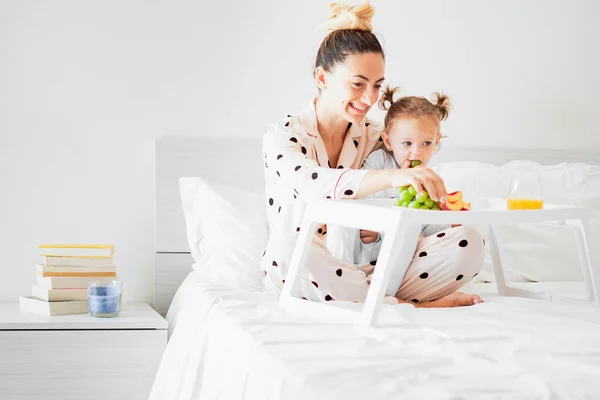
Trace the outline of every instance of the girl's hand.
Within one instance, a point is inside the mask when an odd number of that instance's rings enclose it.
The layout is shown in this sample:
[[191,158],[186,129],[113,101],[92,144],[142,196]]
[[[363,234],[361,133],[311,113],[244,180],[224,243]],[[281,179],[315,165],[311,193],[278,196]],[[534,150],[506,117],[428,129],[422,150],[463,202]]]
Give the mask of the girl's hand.
[[399,169],[392,170],[391,181],[392,187],[399,187],[411,185],[420,193],[425,189],[428,193],[429,197],[436,201],[443,202],[447,192],[443,180],[432,169],[425,167],[408,168],[410,161],[405,161]]
[[365,230],[360,230],[360,238],[363,243],[367,244],[372,243],[376,241],[378,237],[378,233],[376,232]]

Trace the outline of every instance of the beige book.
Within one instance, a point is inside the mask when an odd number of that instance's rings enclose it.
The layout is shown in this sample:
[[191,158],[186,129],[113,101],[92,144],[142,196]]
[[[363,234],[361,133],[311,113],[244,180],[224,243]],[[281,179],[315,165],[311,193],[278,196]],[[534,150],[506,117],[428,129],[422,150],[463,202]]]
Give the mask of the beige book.
[[45,266],[37,263],[36,268],[37,275],[40,275],[44,277],[116,277],[116,267],[84,267],[62,266]]
[[84,314],[88,313],[88,301],[69,301],[49,302],[33,297],[27,297],[21,296],[19,301],[21,311],[50,316],[59,315],[80,314]]
[[88,298],[87,289],[49,289],[41,287],[36,285],[32,285],[32,296],[43,300],[49,302],[61,301],[80,300],[87,300]]
[[50,289],[87,289],[89,281],[92,281],[102,283],[109,283],[120,278],[116,277],[45,277],[41,275],[36,275],[36,285],[43,288]]
[[99,258],[108,258],[114,256],[114,245],[110,244],[44,244],[39,246],[41,252],[41,256],[72,257]]
[[43,265],[48,266],[64,266],[87,267],[115,267],[114,259],[113,257],[105,258],[97,258],[75,257],[65,257],[45,256]]

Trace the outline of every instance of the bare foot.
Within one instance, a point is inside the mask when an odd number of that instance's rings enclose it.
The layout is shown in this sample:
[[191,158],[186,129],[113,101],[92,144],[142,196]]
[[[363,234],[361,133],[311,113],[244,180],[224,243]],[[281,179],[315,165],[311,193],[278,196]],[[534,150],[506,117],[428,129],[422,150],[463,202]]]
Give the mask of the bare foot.
[[478,295],[474,294],[465,294],[461,292],[456,292],[436,300],[428,302],[418,303],[412,303],[415,307],[430,308],[458,307],[463,306],[469,306],[480,303],[483,303],[483,301]]

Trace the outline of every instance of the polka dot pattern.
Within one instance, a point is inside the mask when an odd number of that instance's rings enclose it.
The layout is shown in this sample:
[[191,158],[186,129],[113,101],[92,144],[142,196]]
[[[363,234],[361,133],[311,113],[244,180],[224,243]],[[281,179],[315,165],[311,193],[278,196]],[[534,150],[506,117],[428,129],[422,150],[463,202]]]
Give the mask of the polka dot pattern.
[[419,257],[423,257],[427,256],[427,252],[424,251],[419,253]]
[[422,279],[424,279],[428,278],[429,274],[426,272],[423,273],[418,276]]
[[[301,119],[293,120],[289,115],[283,122],[287,128],[283,130],[279,128],[277,135],[286,132],[276,140],[267,143],[263,161],[267,180],[267,205],[271,224],[284,224],[279,231],[298,236],[301,229],[300,222],[296,217],[303,214],[295,212],[303,208],[303,201],[296,202],[295,199],[301,200],[297,189],[292,190],[292,199],[289,198],[289,187],[301,187],[306,198],[313,198],[316,193],[325,193],[330,195],[316,197],[331,199],[336,198],[352,198],[356,196],[356,184],[351,180],[360,174],[344,173],[347,168],[358,168],[364,160],[362,153],[360,159],[352,157],[357,154],[349,142],[340,155],[341,164],[329,159],[326,153],[321,154],[322,146],[311,147],[316,133],[305,132]],[[337,290],[337,286],[331,284],[342,285],[347,279],[353,279],[356,272],[351,268],[333,264],[324,276],[314,276],[319,282],[313,280],[301,281],[306,291],[298,295],[306,301],[310,295],[310,301],[333,301],[344,298]],[[285,275],[281,272],[289,263],[288,255],[280,255],[276,243],[270,243],[273,247],[268,248],[269,258],[263,250],[263,273],[276,285],[285,284]],[[353,143],[355,150],[360,146],[367,154],[378,139],[373,129],[368,137],[364,135],[364,127],[369,125],[362,121],[347,139]],[[322,240],[326,239],[327,225],[317,226],[317,231],[302,232],[309,235],[316,234]],[[349,130],[354,125],[347,122]],[[309,281],[316,289],[310,289]],[[357,135],[362,128],[362,137]],[[290,219],[283,218],[290,213]],[[322,167],[329,166],[331,171]],[[375,266],[376,260],[370,263]],[[298,155],[298,149],[303,156]],[[332,169],[343,170],[338,172]],[[284,207],[286,212],[282,213]]]
[[459,243],[459,246],[464,248],[465,247],[468,245],[468,241],[463,239],[463,241],[462,239]]
[[445,232],[440,232],[442,233],[438,233],[436,236],[439,238],[441,238],[445,236]]

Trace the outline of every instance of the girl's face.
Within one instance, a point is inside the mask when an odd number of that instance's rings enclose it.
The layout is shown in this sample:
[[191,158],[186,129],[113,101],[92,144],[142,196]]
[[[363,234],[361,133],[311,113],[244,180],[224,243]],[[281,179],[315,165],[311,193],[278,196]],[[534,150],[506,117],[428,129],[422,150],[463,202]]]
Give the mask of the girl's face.
[[382,132],[382,138],[388,151],[392,152],[398,166],[401,166],[406,161],[420,160],[424,167],[428,164],[435,150],[439,144],[440,136],[440,122],[435,116],[424,116],[419,118],[415,118],[410,115],[402,114],[394,119],[390,132]]
[[356,123],[361,123],[369,110],[378,100],[383,79],[385,64],[381,54],[373,53],[365,53],[347,56],[344,62],[336,65],[332,71],[327,72],[322,67],[318,67],[315,72],[317,83],[321,90],[319,101],[329,109],[336,113],[349,122]]

